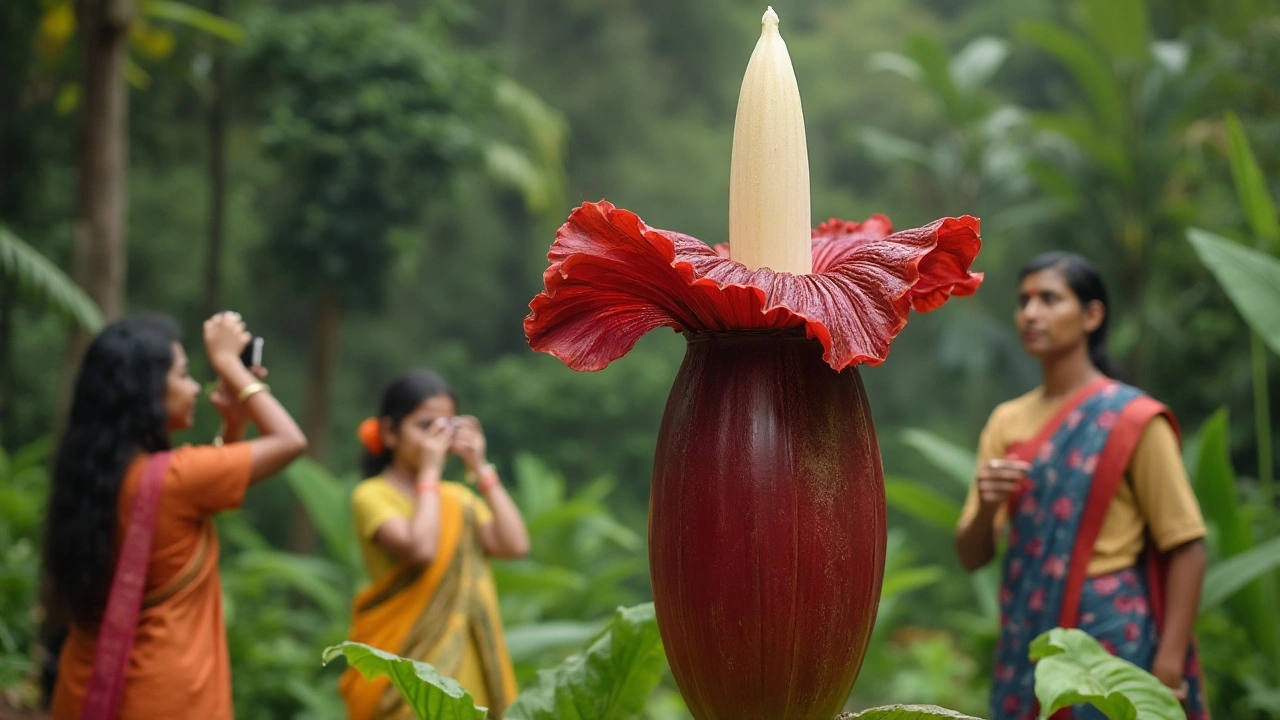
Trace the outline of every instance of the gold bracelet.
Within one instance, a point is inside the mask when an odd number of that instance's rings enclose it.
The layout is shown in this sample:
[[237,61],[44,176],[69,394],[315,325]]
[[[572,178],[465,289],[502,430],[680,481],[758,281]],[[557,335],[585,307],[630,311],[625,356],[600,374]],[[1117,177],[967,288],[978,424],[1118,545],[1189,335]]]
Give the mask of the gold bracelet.
[[239,403],[244,403],[254,395],[260,392],[269,391],[269,386],[261,382],[255,382],[243,387],[238,396]]

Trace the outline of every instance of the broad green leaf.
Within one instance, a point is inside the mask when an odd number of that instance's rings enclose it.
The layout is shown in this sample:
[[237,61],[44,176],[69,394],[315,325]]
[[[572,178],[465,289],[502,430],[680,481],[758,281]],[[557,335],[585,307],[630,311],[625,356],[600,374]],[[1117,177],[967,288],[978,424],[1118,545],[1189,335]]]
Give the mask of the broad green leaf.
[[1216,527],[1221,552],[1225,556],[1232,556],[1253,546],[1253,539],[1247,523],[1240,515],[1236,476],[1230,460],[1228,411],[1223,408],[1215,412],[1202,426],[1198,434],[1199,451],[1196,464],[1193,468],[1195,490],[1206,519]]
[[331,555],[349,567],[357,570],[362,567],[349,504],[351,488],[348,484],[332,474],[324,467],[305,456],[292,463],[283,474],[290,488],[306,510],[308,517]]
[[582,573],[563,567],[525,559],[519,561],[497,564],[492,569],[499,588],[502,593],[525,594],[534,594],[542,592],[585,592],[590,580]]
[[1248,324],[1274,353],[1280,354],[1280,260],[1215,234],[1196,228],[1189,228],[1188,238],[1203,262],[1220,284]]
[[1030,658],[1035,661],[1035,692],[1042,709],[1042,718],[1047,718],[1059,709],[1087,703],[1092,705],[1112,720],[1185,720],[1185,712],[1170,690],[1152,675],[1127,661],[1110,654],[1093,638],[1081,630],[1056,628],[1035,639],[1031,646]]
[[350,575],[342,567],[330,560],[317,556],[304,555],[274,550],[248,550],[236,554],[228,560],[229,565],[247,577],[259,577],[282,583],[320,607],[327,616],[338,617],[349,611],[350,599],[348,585]]
[[888,505],[936,528],[949,531],[954,529],[961,513],[961,504],[943,495],[925,484],[901,478],[885,478],[885,494]]
[[533,660],[548,652],[573,647],[579,647],[599,634],[603,625],[599,622],[563,621],[550,621],[516,626],[507,628],[504,633],[509,653],[513,661],[518,663]]
[[1260,168],[1240,120],[1233,112],[1228,112],[1226,119],[1229,141],[1229,159],[1239,202],[1261,247],[1275,248],[1280,241],[1280,222],[1277,218],[1277,212],[1271,198],[1265,177]]
[[838,716],[836,720],[927,720],[931,718],[948,718],[954,720],[979,720],[978,718],[935,706],[907,705],[896,705],[871,709],[856,713],[846,713]]
[[525,151],[510,143],[494,140],[486,143],[483,149],[486,170],[492,178],[504,185],[520,192],[530,210],[534,212],[544,210],[551,199],[554,188],[548,185],[543,170]]
[[965,117],[965,105],[964,98],[954,83],[949,64],[950,60],[946,48],[938,37],[925,34],[916,34],[909,39],[907,45],[907,54],[921,69],[923,82],[943,103],[950,118],[956,121],[963,121]]
[[510,78],[502,77],[497,80],[494,95],[496,104],[500,111],[521,128],[535,156],[544,161],[558,161],[563,157],[565,140],[568,130],[567,120],[559,110],[546,102],[537,94]]
[[518,454],[514,463],[517,482],[518,505],[530,522],[562,504],[565,496],[565,483],[563,478],[549,468],[539,458],[527,453]]
[[167,20],[188,26],[205,33],[233,43],[241,43],[245,33],[240,26],[221,17],[189,4],[166,0],[149,0],[143,4],[143,12],[149,17]]
[[[1209,569],[1206,575],[1201,603],[1201,611],[1214,607],[1254,581],[1263,577],[1280,566],[1280,537],[1276,537],[1245,551],[1215,563]],[[1274,620],[1275,614],[1271,613],[1269,619]]]
[[[1093,122],[1082,112],[1058,112],[1056,113],[1039,113],[1033,116],[1034,125],[1041,129],[1061,136],[1069,141],[1096,163],[1119,178],[1126,183],[1132,183],[1134,175],[1130,160],[1130,156],[1123,144],[1121,136],[1108,133],[1099,133]],[[1078,192],[1073,184],[1070,192]]]
[[487,169],[496,179],[513,187],[521,193],[529,210],[537,214],[557,205],[565,185],[563,161],[567,122],[563,116],[534,93],[509,78],[502,78],[496,84],[494,96],[497,110],[509,123],[518,127],[525,143],[519,146],[495,140],[488,140],[484,151]]
[[1123,96],[1114,74],[1095,50],[1075,34],[1050,23],[1029,21],[1018,24],[1018,35],[1054,56],[1068,68],[1077,83],[1089,99],[1090,108],[1096,120],[1108,135],[1121,135],[1125,130]]
[[913,590],[930,585],[942,579],[945,574],[942,568],[937,566],[923,566],[887,571],[883,579],[881,594],[882,601]]
[[1012,49],[1009,42],[1003,39],[987,36],[976,38],[959,51],[950,61],[950,73],[956,86],[963,92],[972,93],[984,86],[998,71],[1010,54]]
[[[537,518],[528,522],[528,530],[531,535],[539,534],[557,526],[572,526],[585,520],[609,516],[607,511],[598,503],[574,499],[545,512],[540,514]],[[627,534],[634,536],[634,533],[628,530]],[[634,543],[638,545],[638,538],[634,538]],[[625,540],[630,546],[633,540]]]
[[1224,600],[1228,616],[1232,623],[1244,628],[1268,657],[1273,657],[1276,647],[1274,604],[1267,601],[1271,591],[1261,581],[1235,587],[1229,596],[1215,597],[1221,590],[1217,577],[1222,564],[1231,562],[1254,547],[1254,537],[1250,521],[1241,511],[1236,475],[1232,467],[1230,457],[1228,413],[1225,408],[1216,412],[1204,423],[1198,434],[1199,453],[1194,467],[1194,488],[1206,519],[1216,530],[1219,558],[1210,564],[1208,575],[1210,579],[1205,583],[1201,603],[1201,613],[1209,612]]
[[924,71],[916,61],[900,53],[882,51],[871,54],[868,64],[870,70],[893,72],[913,81],[920,81]]
[[971,483],[975,473],[976,463],[976,453],[969,449],[958,446],[930,432],[916,429],[909,429],[902,432],[900,436],[902,442],[917,451],[932,465],[967,490]]
[[1084,6],[1086,27],[1093,41],[1113,60],[1124,60],[1131,67],[1140,68],[1150,56],[1151,40],[1146,0],[1085,0]]
[[606,630],[584,652],[576,654],[554,669],[539,671],[537,679],[519,695],[505,714],[506,720],[621,720],[634,717],[643,710],[646,698],[659,682],[666,666],[652,603],[620,609]]
[[485,720],[486,714],[484,708],[477,708],[471,696],[456,681],[442,676],[429,664],[410,660],[359,643],[345,642],[324,650],[323,659],[326,664],[341,655],[368,680],[385,676],[401,692],[410,708],[423,720]]
[[103,324],[101,313],[92,299],[69,277],[50,261],[0,224],[0,279],[16,283],[22,297],[46,306],[64,318],[91,332],[96,332]]
[[992,627],[997,623],[1000,616],[999,597],[999,590],[1002,582],[1001,569],[998,563],[989,563],[988,565],[970,574],[970,585],[983,617],[992,622]]
[[220,541],[229,547],[233,547],[242,550],[254,550],[269,551],[273,549],[270,543],[250,524],[241,511],[219,513],[215,521],[218,529]]
[[874,159],[885,164],[896,164],[906,162],[915,163],[929,168],[931,156],[929,149],[922,144],[876,128],[867,127],[857,130],[857,137],[863,146]]

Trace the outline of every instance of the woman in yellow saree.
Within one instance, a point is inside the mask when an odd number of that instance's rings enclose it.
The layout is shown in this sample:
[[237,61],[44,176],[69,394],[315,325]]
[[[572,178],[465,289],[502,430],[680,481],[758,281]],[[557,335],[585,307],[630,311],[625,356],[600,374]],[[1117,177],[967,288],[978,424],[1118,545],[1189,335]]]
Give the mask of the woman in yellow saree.
[[[384,394],[379,416],[366,421],[359,434],[366,450],[365,471],[369,478],[358,485],[351,497],[355,523],[371,584],[355,598],[350,639],[405,657],[430,663],[443,675],[455,679],[497,720],[515,697],[516,685],[502,630],[495,588],[486,557],[516,558],[527,554],[529,542],[523,519],[485,456],[485,437],[474,417],[457,416],[456,396],[435,372],[415,369],[393,382]],[[338,682],[352,720],[387,720],[414,717],[396,690],[384,679],[369,681],[350,668]],[[461,457],[478,492],[441,478],[443,467],[450,452]]]

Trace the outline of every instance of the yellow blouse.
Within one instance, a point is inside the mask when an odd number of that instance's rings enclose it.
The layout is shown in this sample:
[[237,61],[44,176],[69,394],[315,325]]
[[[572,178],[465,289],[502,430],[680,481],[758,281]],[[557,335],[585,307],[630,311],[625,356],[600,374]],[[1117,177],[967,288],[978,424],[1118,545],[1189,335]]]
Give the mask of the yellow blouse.
[[[415,500],[391,482],[381,477],[375,477],[359,483],[353,492],[351,500],[356,530],[367,569],[371,580],[375,581],[394,567],[398,560],[374,541],[375,534],[387,521],[396,518],[412,518],[416,506]],[[440,492],[454,494],[463,506],[470,504],[475,512],[478,525],[485,525],[493,520],[492,513],[487,504],[462,484],[453,482],[442,482]]]

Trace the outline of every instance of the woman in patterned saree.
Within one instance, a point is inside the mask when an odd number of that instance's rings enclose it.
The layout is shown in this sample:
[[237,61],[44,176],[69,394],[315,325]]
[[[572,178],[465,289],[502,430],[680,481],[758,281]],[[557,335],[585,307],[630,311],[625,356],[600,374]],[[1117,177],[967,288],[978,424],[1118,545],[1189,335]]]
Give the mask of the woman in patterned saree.
[[[497,720],[516,694],[515,679],[502,631],[496,593],[486,557],[518,558],[528,553],[528,535],[521,515],[485,458],[486,440],[475,417],[457,416],[456,396],[443,379],[433,372],[418,370],[405,374],[387,387],[379,415],[361,425],[360,438],[366,449],[365,480],[353,491],[352,502],[355,524],[372,584],[356,597],[350,639],[433,665],[443,675],[457,680]],[[368,682],[351,668],[339,680],[351,720],[413,718],[412,712],[385,678]],[[460,456],[477,491],[441,479],[448,454]]]
[[[1090,633],[1109,651],[1151,671],[1181,699],[1191,720],[1209,717],[1192,633],[1206,565],[1205,525],[1181,461],[1176,423],[1169,410],[1137,389],[1115,381],[1105,346],[1109,309],[1101,276],[1087,260],[1075,254],[1056,252],[1037,257],[1022,271],[1016,321],[1025,350],[1042,363],[1043,385],[995,408],[980,438],[977,474],[957,529],[956,545],[962,564],[972,572],[995,558],[997,535],[1009,531],[1000,594],[1001,624],[991,702],[992,720],[1031,720],[1038,716],[1029,646],[1034,637],[1054,627],[1076,627]],[[1054,717],[1095,720],[1104,717],[1091,707],[1076,707]]]

